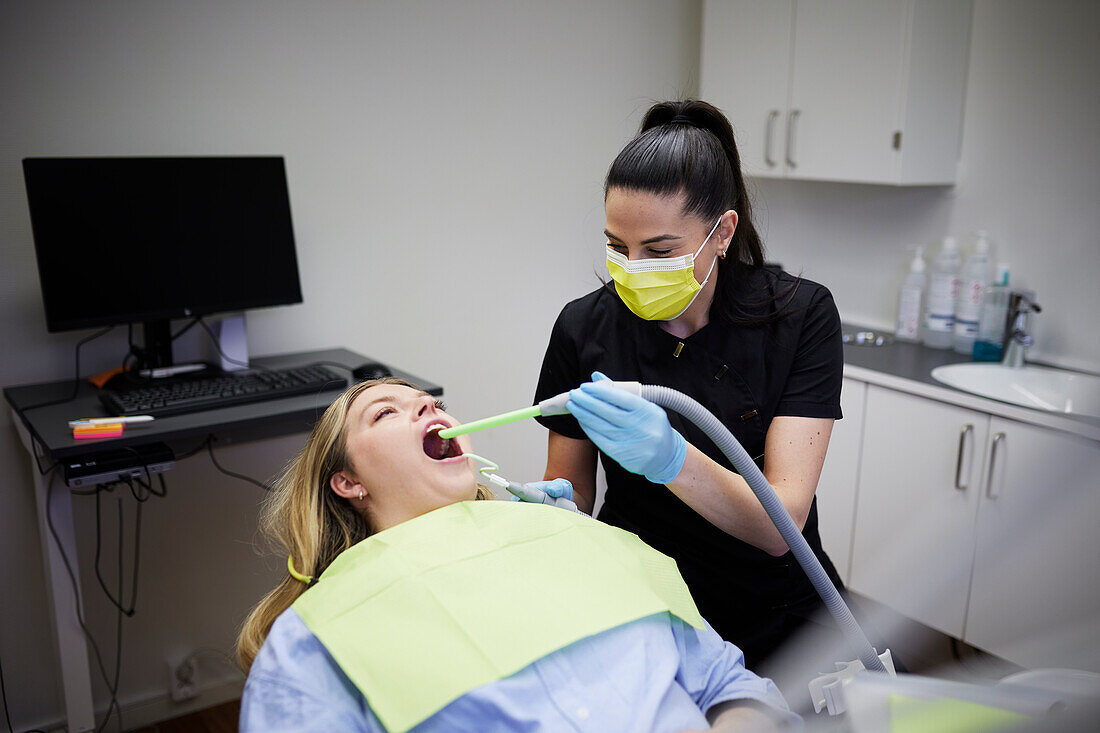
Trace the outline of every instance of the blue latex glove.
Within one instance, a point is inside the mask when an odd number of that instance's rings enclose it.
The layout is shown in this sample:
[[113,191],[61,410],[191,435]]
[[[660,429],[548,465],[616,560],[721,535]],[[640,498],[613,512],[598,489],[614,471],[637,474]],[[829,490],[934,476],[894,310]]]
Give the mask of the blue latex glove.
[[638,396],[612,386],[605,375],[594,371],[592,381],[572,390],[566,408],[578,421],[583,430],[598,448],[630,472],[644,476],[653,483],[669,484],[680,472],[686,457],[686,440],[671,426],[663,409]]
[[[509,481],[508,491],[512,493],[511,501],[523,501],[547,504],[579,512],[573,500],[573,489],[571,483],[563,477],[549,481],[540,481],[530,482],[522,485]],[[550,500],[545,499],[550,496]]]

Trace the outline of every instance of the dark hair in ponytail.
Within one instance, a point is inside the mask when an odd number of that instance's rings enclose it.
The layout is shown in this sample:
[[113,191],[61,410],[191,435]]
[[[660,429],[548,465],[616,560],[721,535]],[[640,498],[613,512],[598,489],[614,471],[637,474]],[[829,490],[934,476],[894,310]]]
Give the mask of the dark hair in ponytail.
[[790,297],[798,283],[781,294],[770,294],[761,301],[746,302],[738,298],[741,283],[752,273],[764,267],[763,245],[752,219],[752,208],[746,189],[732,127],[722,112],[706,102],[695,100],[659,102],[647,110],[638,135],[623,148],[611,165],[605,180],[604,196],[612,187],[643,191],[662,196],[685,195],[684,213],[711,223],[730,208],[738,212],[738,223],[729,248],[730,257],[719,261],[712,313],[732,323],[754,325],[775,321],[786,314],[777,312],[768,313],[760,307],[782,296]]

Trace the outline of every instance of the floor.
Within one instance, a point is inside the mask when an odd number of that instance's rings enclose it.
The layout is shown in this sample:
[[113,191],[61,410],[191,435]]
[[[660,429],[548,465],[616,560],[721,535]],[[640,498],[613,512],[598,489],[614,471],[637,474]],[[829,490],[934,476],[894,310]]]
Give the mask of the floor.
[[235,700],[216,706],[152,725],[134,729],[129,733],[235,733],[238,729],[238,720],[240,708],[240,700]]
[[903,663],[908,673],[976,683],[995,682],[1024,668],[990,654],[899,614],[865,597],[852,593],[859,606],[873,618],[877,627],[891,630],[884,635],[893,655]]

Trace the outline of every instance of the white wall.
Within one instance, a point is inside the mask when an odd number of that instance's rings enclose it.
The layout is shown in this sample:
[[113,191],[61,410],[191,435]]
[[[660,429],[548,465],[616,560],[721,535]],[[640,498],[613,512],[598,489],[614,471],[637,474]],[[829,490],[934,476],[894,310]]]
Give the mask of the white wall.
[[1011,264],[1013,281],[1034,289],[1044,312],[1035,318],[1035,358],[1100,372],[1100,341],[1093,319],[1100,310],[1100,289],[1095,285],[1100,266],[1100,99],[1097,93],[1100,60],[1095,28],[1100,27],[1100,4],[1091,1],[977,0],[975,4],[958,186],[952,187],[908,188],[759,180],[756,184],[770,258],[832,288],[843,316],[858,323],[891,328],[896,314],[896,293],[917,244],[934,255],[944,234],[958,235],[969,253],[969,237],[975,229],[987,229],[997,246],[997,258]]
[[[550,325],[562,304],[596,286],[594,267],[602,262],[602,175],[652,100],[692,93],[697,69],[698,2],[599,2],[212,2],[4,2],[0,7],[0,341],[0,385],[71,377],[73,345],[84,333],[46,334],[19,159],[26,156],[76,154],[280,154],[286,156],[305,304],[249,314],[249,345],[258,354],[343,345],[445,385],[450,410],[461,418],[472,419],[529,404]],[[261,561],[253,551],[258,491],[216,473],[200,455],[168,475],[170,497],[145,504],[138,614],[124,624],[122,703],[162,694],[165,656],[200,646],[229,647],[244,612],[275,579],[279,560]],[[0,564],[9,592],[0,596],[0,651],[14,723],[20,730],[61,716],[28,464],[5,409],[0,420]],[[500,460],[503,474],[519,479],[542,478],[545,433],[533,423],[478,436],[478,452]],[[92,499],[74,499],[84,589],[93,630],[113,668],[114,619],[91,571],[95,525]],[[226,449],[220,457],[229,467],[260,477],[273,475],[302,441],[297,437]],[[86,375],[117,364],[125,347],[120,333],[85,348]],[[104,503],[107,547],[114,544],[114,497]],[[104,553],[105,577],[114,578],[114,553]],[[209,663],[210,675],[229,676],[223,664]]]

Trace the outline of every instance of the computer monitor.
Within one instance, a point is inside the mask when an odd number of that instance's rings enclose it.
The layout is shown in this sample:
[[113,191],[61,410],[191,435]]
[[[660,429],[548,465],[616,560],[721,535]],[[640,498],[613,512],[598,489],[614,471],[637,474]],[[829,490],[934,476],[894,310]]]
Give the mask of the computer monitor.
[[23,166],[48,331],[55,332],[118,324],[143,323],[145,335],[142,366],[157,367],[172,365],[169,320],[302,302],[284,161],[281,157],[241,157],[64,157],[23,159]]

